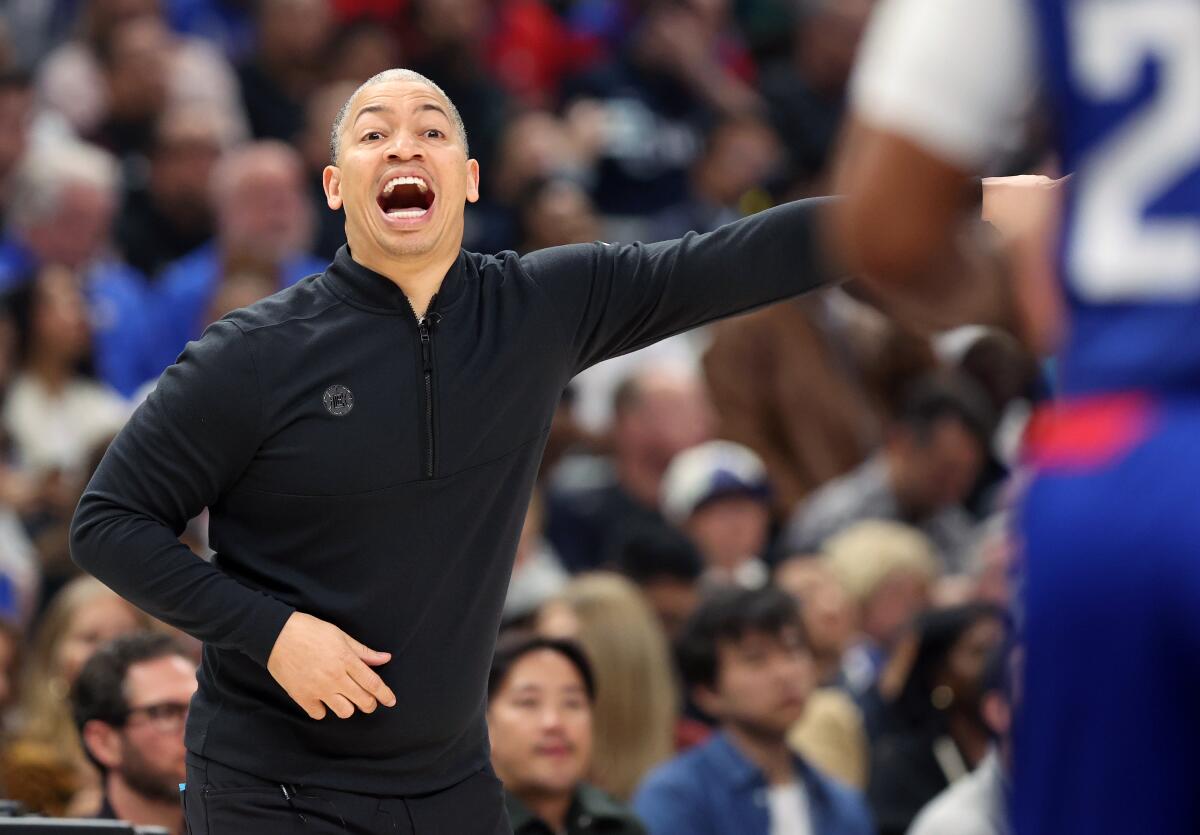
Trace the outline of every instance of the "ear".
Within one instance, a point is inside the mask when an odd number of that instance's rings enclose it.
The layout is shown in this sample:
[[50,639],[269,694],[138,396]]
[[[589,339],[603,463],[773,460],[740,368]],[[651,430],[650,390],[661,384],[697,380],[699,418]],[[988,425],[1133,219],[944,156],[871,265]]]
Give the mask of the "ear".
[[117,767],[121,762],[121,746],[118,730],[107,723],[96,720],[88,720],[82,730],[82,741],[84,745],[96,759],[110,769]]
[[479,200],[479,165],[477,159],[469,159],[467,162],[468,184],[466,195],[468,202],[474,203]]
[[328,165],[323,170],[322,181],[328,207],[334,211],[341,209],[343,204],[340,188],[340,169],[333,165]]

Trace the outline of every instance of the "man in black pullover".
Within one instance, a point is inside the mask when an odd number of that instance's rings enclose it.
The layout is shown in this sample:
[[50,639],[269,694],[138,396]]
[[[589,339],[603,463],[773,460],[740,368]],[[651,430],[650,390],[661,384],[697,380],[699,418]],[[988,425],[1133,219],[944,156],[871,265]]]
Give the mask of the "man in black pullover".
[[[487,256],[461,251],[464,204],[477,199],[478,173],[456,110],[437,86],[415,73],[391,70],[365,83],[338,118],[325,185],[330,208],[345,207],[348,243],[325,272],[213,324],[167,372],[112,445],[79,504],[71,535],[76,562],[147,612],[205,641],[204,656],[186,730],[189,770],[184,805],[192,832],[397,831],[488,835],[508,831],[500,788],[489,767],[485,688],[513,554],[555,407],[568,380],[590,365],[693,327],[813,289],[831,279],[819,263],[814,231],[820,200],[786,204],[705,234],[653,245],[573,245],[529,254]],[[206,506],[214,562],[199,559],[176,539],[186,522]]]

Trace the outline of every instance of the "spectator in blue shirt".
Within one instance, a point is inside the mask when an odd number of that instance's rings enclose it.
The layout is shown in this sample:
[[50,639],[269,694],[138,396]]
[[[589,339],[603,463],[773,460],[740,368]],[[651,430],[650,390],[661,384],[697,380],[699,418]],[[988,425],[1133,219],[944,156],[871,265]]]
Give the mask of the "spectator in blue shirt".
[[89,307],[97,377],[126,397],[132,396],[139,386],[161,371],[148,361],[153,332],[147,287],[143,276],[118,258],[112,244],[113,218],[117,207],[119,176],[116,160],[101,149],[73,140],[65,140],[40,147],[26,155],[13,178],[7,233],[0,245],[0,294],[26,285],[45,265],[63,266],[81,275]]
[[188,341],[199,337],[207,323],[207,313],[231,265],[255,262],[279,275],[281,289],[309,275],[322,272],[327,264],[308,253],[313,230],[313,210],[305,194],[303,165],[298,152],[281,142],[269,140],[249,143],[223,156],[214,169],[212,181],[217,228],[216,239],[166,267],[155,289],[159,311],[159,336],[155,359],[159,372],[173,363]]
[[770,587],[757,590],[726,589],[713,594],[692,617],[679,643],[679,664],[696,705],[719,721],[719,729],[708,742],[655,769],[644,781],[634,797],[633,807],[652,835],[869,835],[875,831],[861,795],[818,772],[787,746],[786,733],[801,715],[815,682],[815,669],[795,602],[778,588]]

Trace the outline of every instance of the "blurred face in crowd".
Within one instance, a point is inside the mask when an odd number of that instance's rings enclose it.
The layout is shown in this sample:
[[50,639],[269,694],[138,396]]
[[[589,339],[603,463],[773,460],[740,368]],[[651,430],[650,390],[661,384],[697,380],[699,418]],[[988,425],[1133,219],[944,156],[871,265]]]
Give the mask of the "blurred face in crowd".
[[929,603],[929,581],[924,575],[899,568],[887,575],[876,587],[861,605],[860,626],[862,632],[884,647],[892,647],[912,621]]
[[968,496],[984,464],[984,453],[975,435],[958,419],[945,418],[934,423],[925,438],[919,438],[912,431],[902,430],[895,442],[901,457],[901,474],[895,486],[902,504],[912,512],[931,513],[948,506],[960,503]]
[[568,244],[592,242],[600,237],[600,223],[590,199],[578,185],[569,181],[557,181],[539,192],[530,204],[526,205],[522,212],[526,233],[523,249],[529,251]]
[[108,86],[110,112],[116,117],[129,120],[149,118],[163,109],[167,101],[171,38],[168,29],[159,18],[151,16],[142,16],[120,24],[111,34],[111,52],[106,75]]
[[543,649],[527,653],[516,662],[491,700],[487,714],[494,768],[508,790],[519,796],[559,796],[571,793],[583,778],[590,764],[592,745],[592,709],[583,679],[576,667],[558,651]]
[[50,266],[43,269],[36,279],[32,327],[31,353],[41,358],[53,360],[57,365],[72,366],[91,351],[91,332],[87,303],[76,275],[64,267]]
[[720,125],[709,140],[709,149],[698,165],[699,185],[706,198],[720,205],[733,206],[749,191],[764,184],[780,161],[782,148],[772,128],[764,122],[743,120]]
[[101,254],[108,243],[116,206],[114,196],[108,191],[84,182],[67,182],[59,189],[53,211],[34,222],[25,231],[25,239],[37,255],[39,263],[54,263],[74,269],[85,267]]
[[770,519],[768,506],[763,499],[751,496],[727,496],[703,504],[689,517],[684,526],[687,534],[699,549],[708,568],[733,569],[748,559],[761,556],[765,548]]
[[151,161],[150,186],[159,210],[185,225],[207,223],[212,213],[210,183],[212,172],[222,152],[222,137],[214,114],[198,108],[168,112],[158,127],[158,138]]
[[851,640],[855,630],[854,610],[851,602],[840,583],[818,557],[812,556],[791,557],[778,566],[775,573],[775,583],[799,602],[807,636],[814,653],[819,659],[839,659]]
[[700,590],[697,582],[664,575],[641,583],[639,587],[658,618],[668,638],[673,642],[679,638],[688,620],[699,606],[700,600]]
[[989,657],[1003,639],[1003,625],[998,618],[989,616],[980,619],[967,629],[954,645],[947,656],[940,683],[947,685],[954,691],[957,703],[964,709],[970,710],[977,709],[982,696],[980,682]]
[[777,635],[753,630],[737,640],[719,640],[717,648],[717,677],[713,688],[698,687],[694,694],[697,703],[704,711],[750,735],[773,740],[782,737],[801,716],[808,698],[815,684],[815,669],[812,656],[798,627],[788,626]]
[[258,23],[260,53],[268,63],[284,62],[303,66],[315,63],[321,59],[330,27],[331,10],[328,0],[265,0],[259,6],[260,11]]
[[535,110],[517,116],[506,124],[500,143],[497,170],[489,181],[495,194],[503,201],[514,202],[523,189],[534,181],[570,171],[579,167],[578,157],[565,123],[552,113]]
[[33,93],[30,87],[15,85],[0,88],[0,180],[6,179],[26,149],[29,129],[33,111]]
[[185,764],[184,727],[190,700],[197,687],[194,663],[180,656],[170,655],[130,665],[125,682],[125,699],[129,714],[123,726],[115,727],[94,719],[84,729],[84,737],[94,755],[105,764],[114,778],[121,780],[137,794],[147,799],[167,803],[178,803],[178,784],[186,779]]
[[382,274],[399,261],[452,259],[462,244],[465,203],[478,201],[478,163],[467,158],[462,138],[455,129],[448,102],[429,86],[418,81],[387,81],[366,88],[351,102],[342,131],[338,164],[324,169],[324,185],[330,209],[345,208],[347,237],[356,260]]
[[615,416],[614,439],[618,458],[635,459],[648,468],[663,473],[673,457],[686,449],[711,439],[716,421],[714,410],[701,380],[694,375],[680,371],[657,369],[643,373],[640,377],[634,402]]
[[217,168],[217,178],[225,180],[217,188],[218,220],[222,249],[227,253],[259,258],[265,261],[276,262],[306,250],[311,232],[311,208],[304,195],[302,166],[294,151],[281,147],[257,149],[229,163],[230,169],[222,173],[224,162]]
[[115,638],[139,631],[142,625],[132,606],[114,594],[99,594],[89,600],[74,614],[55,655],[56,666],[60,677],[68,684],[73,683],[79,671],[99,646]]

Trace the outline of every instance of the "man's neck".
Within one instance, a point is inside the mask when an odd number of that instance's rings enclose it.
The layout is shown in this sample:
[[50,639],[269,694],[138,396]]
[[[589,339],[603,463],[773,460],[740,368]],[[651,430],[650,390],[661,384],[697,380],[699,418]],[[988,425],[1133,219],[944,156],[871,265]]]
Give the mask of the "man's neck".
[[754,732],[726,723],[723,728],[733,746],[762,772],[767,783],[772,786],[789,784],[796,780],[792,750],[787,746],[785,737],[768,735]]
[[433,297],[438,291],[446,275],[453,266],[458,257],[459,250],[431,253],[409,259],[369,255],[360,255],[351,243],[351,256],[356,263],[388,278],[404,292],[418,317],[424,316]]
[[522,795],[517,795],[518,799],[537,817],[549,826],[553,832],[565,832],[567,825],[567,817],[573,798],[573,792],[565,794],[529,793]]
[[181,804],[177,801],[169,802],[148,798],[136,793],[117,774],[109,772],[105,781],[106,796],[118,818],[132,822],[139,826],[160,826],[165,828],[173,835],[183,835],[183,820]]

